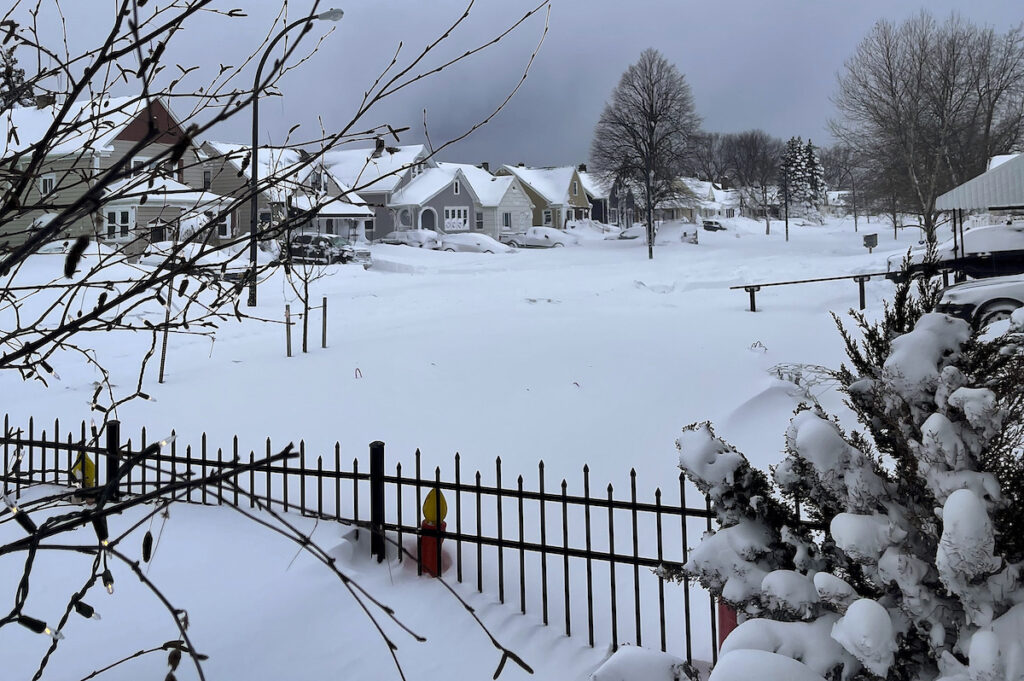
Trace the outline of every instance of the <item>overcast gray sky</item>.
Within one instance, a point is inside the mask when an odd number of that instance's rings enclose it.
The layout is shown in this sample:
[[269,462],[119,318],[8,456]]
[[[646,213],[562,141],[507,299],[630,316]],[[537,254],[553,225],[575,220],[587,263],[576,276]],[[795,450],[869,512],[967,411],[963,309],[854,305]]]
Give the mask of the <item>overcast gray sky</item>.
[[[728,132],[760,127],[779,137],[798,135],[825,144],[837,72],[878,18],[900,20],[920,10],[926,3],[896,0],[553,0],[547,38],[522,89],[497,119],[443,155],[453,161],[553,165],[586,161],[593,127],[608,96],[623,71],[648,46],[659,50],[686,75],[706,130]],[[320,116],[329,130],[347,121],[374,74],[387,64],[400,40],[408,57],[426,44],[461,12],[467,0],[323,0],[320,7],[341,6],[346,15],[317,53],[282,82],[284,97],[265,100],[260,109],[262,134],[277,140],[296,122],[312,136]],[[422,109],[427,109],[431,138],[435,143],[459,133],[490,112],[516,83],[544,25],[539,16],[497,47],[448,72],[431,78],[384,104],[365,121],[414,126],[401,142],[422,141]],[[197,63],[215,70],[217,63],[238,63],[268,29],[280,4],[272,0],[225,0],[223,7],[241,7],[250,15],[242,21],[200,16],[176,42]],[[521,0],[479,0],[466,25],[451,37],[449,54],[462,51],[493,36],[535,4]],[[1006,30],[1024,20],[1024,4],[1016,0],[927,0],[927,8],[940,19],[955,10],[974,23]],[[77,0],[67,5],[72,42],[87,41],[109,22],[112,0]],[[237,117],[216,134],[227,141],[246,141],[251,133],[248,118]],[[312,5],[312,0],[291,0],[291,18]]]

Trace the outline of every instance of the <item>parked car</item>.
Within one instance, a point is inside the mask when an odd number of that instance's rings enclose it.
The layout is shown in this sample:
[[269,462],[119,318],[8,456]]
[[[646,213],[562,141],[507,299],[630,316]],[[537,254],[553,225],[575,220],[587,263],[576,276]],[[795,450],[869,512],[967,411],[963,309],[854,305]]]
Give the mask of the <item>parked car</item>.
[[540,226],[535,226],[527,229],[525,233],[519,234],[511,234],[504,242],[513,247],[538,248],[561,247],[568,245],[578,245],[579,241],[577,237],[558,229]]
[[[973,278],[982,278],[1024,273],[1024,224],[980,226],[966,231],[963,236],[963,251],[954,250],[955,239],[950,239],[936,246],[937,267],[947,267],[958,270]],[[928,246],[921,246],[910,250],[910,275],[935,273],[927,271],[924,262]],[[894,254],[888,258],[887,279],[900,279],[904,254]]]
[[945,289],[935,310],[968,321],[976,328],[981,328],[993,322],[1009,318],[1015,310],[1024,306],[1024,275],[1014,275],[974,280],[956,284]]
[[504,253],[511,251],[511,247],[498,241],[487,235],[471,233],[455,233],[442,236],[441,250],[452,252]]
[[719,222],[715,220],[702,220],[702,226],[705,231],[724,231],[726,228]]
[[417,229],[415,230],[404,230],[394,231],[387,234],[381,239],[382,243],[388,244],[413,246],[422,248],[439,249],[441,246],[441,238],[439,234],[432,230]]
[[641,238],[646,238],[646,226],[642,225],[633,225],[622,230],[616,238],[624,240],[629,240]]
[[370,259],[370,251],[366,246],[352,243],[343,236],[317,233],[304,233],[300,232],[292,235],[291,239],[288,245],[288,255],[292,261],[322,264],[345,263],[353,261],[367,263]]

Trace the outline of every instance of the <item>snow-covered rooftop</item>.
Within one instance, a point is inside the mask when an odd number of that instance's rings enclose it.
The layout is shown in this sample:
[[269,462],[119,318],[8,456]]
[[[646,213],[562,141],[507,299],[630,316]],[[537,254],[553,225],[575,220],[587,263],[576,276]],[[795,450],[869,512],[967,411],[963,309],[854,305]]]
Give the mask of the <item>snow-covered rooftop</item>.
[[429,153],[424,145],[399,146],[394,153],[385,151],[379,158],[372,158],[373,149],[366,148],[356,149],[340,149],[328,151],[324,156],[325,164],[333,175],[349,186],[358,187],[365,192],[386,192],[393,191],[410,167],[423,160]]
[[305,195],[298,195],[292,198],[292,207],[298,210],[310,210],[314,207],[318,207],[317,215],[322,216],[350,217],[359,218],[370,218],[374,217],[374,211],[363,202],[352,203],[349,199],[357,195],[350,193],[344,197],[327,197],[317,200]]
[[568,204],[570,199],[569,195],[571,179],[576,169],[572,166],[567,166],[551,168],[533,168],[508,165],[502,167],[512,173],[522,182],[532,188],[551,204]]
[[590,172],[579,172],[579,176],[588,195],[597,199],[605,199],[609,197],[612,189],[613,181],[604,178],[601,174]]
[[456,170],[460,170],[476,195],[480,204],[486,207],[494,207],[499,205],[510,187],[516,179],[511,176],[495,176],[482,168],[469,164],[447,163],[439,163],[437,167],[454,172]]
[[428,168],[392,195],[388,205],[421,205],[435,196],[453,182],[458,175],[457,171],[439,168]]
[[[114,140],[130,122],[134,120],[146,107],[146,102],[135,95],[117,98],[87,99],[78,100],[71,105],[64,124],[59,128],[49,151],[51,155],[110,151]],[[0,114],[0,134],[3,138],[5,154],[24,150],[43,139],[53,122],[60,105],[56,104],[42,108],[16,106]]]
[[197,190],[167,177],[153,176],[132,177],[121,180],[106,187],[105,194],[110,197],[110,203],[115,204],[125,202],[138,204],[144,195],[147,206],[159,205],[201,209],[213,207],[228,200],[226,198],[208,191]]
[[990,158],[987,170],[991,170],[1016,157],[1020,154],[1017,153],[997,155]]

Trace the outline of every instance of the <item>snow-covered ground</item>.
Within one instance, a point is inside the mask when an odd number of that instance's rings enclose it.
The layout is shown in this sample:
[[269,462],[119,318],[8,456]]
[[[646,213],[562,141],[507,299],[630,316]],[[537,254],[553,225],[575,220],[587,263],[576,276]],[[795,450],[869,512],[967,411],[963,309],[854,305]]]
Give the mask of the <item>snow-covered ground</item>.
[[[154,435],[176,430],[182,442],[196,442],[205,430],[212,446],[228,446],[236,433],[243,449],[304,439],[310,452],[329,451],[337,440],[347,458],[362,456],[373,439],[387,442],[389,468],[421,448],[426,471],[438,464],[447,478],[457,450],[464,470],[489,472],[500,455],[508,478],[533,474],[542,459],[552,480],[568,479],[571,493],[581,492],[581,468],[588,463],[597,489],[609,481],[625,489],[630,467],[637,469],[639,494],[649,500],[656,486],[671,486],[678,477],[674,441],[683,425],[707,418],[759,468],[780,460],[785,425],[803,394],[768,373],[771,366],[792,363],[838,366],[844,354],[829,311],[843,312],[857,304],[857,285],[850,280],[761,289],[755,315],[747,311],[748,295],[729,286],[885,270],[886,257],[917,243],[918,233],[894,236],[886,223],[835,221],[825,226],[792,227],[788,243],[779,221],[765,237],[763,221],[723,220],[726,232],[700,232],[700,245],[680,243],[681,224],[663,226],[652,262],[642,241],[583,238],[582,246],[491,255],[435,252],[399,246],[373,246],[374,267],[340,266],[314,284],[314,298],[329,297],[329,348],[319,348],[319,312],[312,315],[310,353],[287,359],[281,324],[225,322],[214,343],[204,338],[172,337],[165,384],[157,386],[155,362],[146,385],[155,402],[135,401],[117,413],[127,433],[144,426]],[[175,508],[172,521],[153,572],[184,593],[201,646],[224,671],[210,678],[323,678],[343,670],[355,678],[393,678],[384,651],[330,577],[301,559],[287,569],[294,551],[244,526],[225,509]],[[381,597],[432,638],[425,648],[409,641],[400,652],[411,678],[435,678],[441,671],[487,679],[498,659],[484,639],[472,644],[473,627],[434,586],[397,567],[376,568],[358,558],[345,561]],[[538,667],[538,678],[586,678],[605,655],[579,639],[568,640],[487,593],[471,598],[503,641]],[[62,379],[47,388],[12,374],[0,376],[2,408],[14,422],[87,419],[95,374],[71,356],[52,362]],[[149,337],[114,334],[89,339],[120,385],[134,385],[131,368],[149,345]],[[157,626],[106,623],[141,613],[142,604],[126,596],[103,608],[108,635],[133,632],[116,651],[133,652]],[[294,297],[279,273],[260,286],[257,315],[279,321]],[[58,275],[63,259],[36,255],[25,273],[38,279]],[[878,310],[893,285],[879,277],[867,284],[868,311]],[[347,553],[339,528],[319,528],[322,542]],[[15,638],[0,629],[0,650],[13,650],[28,634]],[[860,239],[864,233],[878,233],[879,247],[870,255]],[[839,397],[826,391],[819,397],[827,408],[841,412]],[[0,559],[0,584],[21,566]],[[102,640],[84,634],[86,648]],[[245,670],[225,661],[241,657]]]

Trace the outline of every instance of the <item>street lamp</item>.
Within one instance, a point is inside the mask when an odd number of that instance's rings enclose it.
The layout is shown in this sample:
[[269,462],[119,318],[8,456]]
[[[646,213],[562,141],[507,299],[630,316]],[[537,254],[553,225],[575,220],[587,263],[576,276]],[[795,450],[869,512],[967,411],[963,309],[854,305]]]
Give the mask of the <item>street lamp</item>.
[[250,183],[250,263],[252,275],[249,286],[248,307],[255,307],[257,300],[256,283],[257,259],[258,185],[258,118],[260,85],[262,70],[272,50],[279,40],[289,31],[299,25],[309,26],[313,20],[338,21],[343,18],[344,12],[340,9],[332,8],[321,13],[305,17],[289,24],[274,37],[267,47],[256,70],[253,92],[253,103]]

